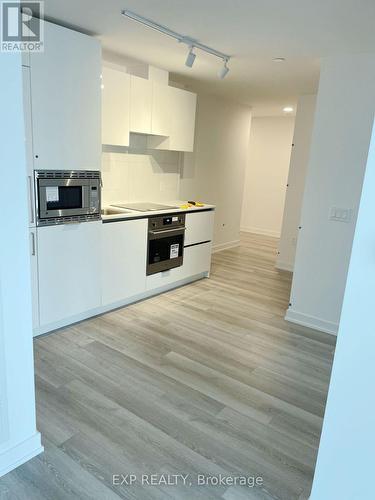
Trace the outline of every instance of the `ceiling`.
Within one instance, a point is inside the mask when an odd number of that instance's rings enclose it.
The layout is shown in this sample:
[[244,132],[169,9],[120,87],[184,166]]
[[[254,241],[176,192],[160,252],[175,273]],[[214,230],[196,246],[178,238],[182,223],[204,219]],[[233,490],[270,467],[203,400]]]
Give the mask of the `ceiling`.
[[[113,53],[141,60],[168,70],[172,79],[198,91],[211,93],[250,105],[257,115],[280,115],[284,106],[295,105],[299,94],[316,93],[319,76],[319,61],[323,57],[339,54],[375,51],[375,0],[158,0],[45,0],[45,14],[46,18],[97,36],[101,40],[105,53]],[[217,72],[221,64],[220,60],[210,55],[197,51],[197,57],[193,68],[187,68],[184,63],[187,52],[187,47],[166,36],[125,18],[119,13],[125,8],[133,11],[173,30],[233,56],[229,64],[230,72],[224,80],[217,79]],[[285,62],[279,63],[272,61],[276,57],[285,57]]]

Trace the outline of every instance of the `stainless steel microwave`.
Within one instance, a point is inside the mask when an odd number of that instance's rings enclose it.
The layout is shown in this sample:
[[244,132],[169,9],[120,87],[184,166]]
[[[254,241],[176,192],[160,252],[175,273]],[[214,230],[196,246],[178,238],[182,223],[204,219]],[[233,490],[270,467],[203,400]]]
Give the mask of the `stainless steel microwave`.
[[99,171],[54,171],[40,170],[35,172],[36,197],[37,205],[37,225],[49,225],[96,220],[101,218],[101,179]]

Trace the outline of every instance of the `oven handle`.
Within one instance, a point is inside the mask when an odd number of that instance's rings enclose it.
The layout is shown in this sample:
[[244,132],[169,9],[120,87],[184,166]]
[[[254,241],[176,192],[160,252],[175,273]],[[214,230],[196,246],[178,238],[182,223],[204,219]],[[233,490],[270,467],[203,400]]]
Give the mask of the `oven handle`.
[[185,227],[181,228],[177,228],[164,230],[149,230],[149,233],[156,235],[170,233],[174,233],[179,234],[183,233],[186,229]]
[[179,235],[183,235],[186,229],[185,227],[181,228],[178,228],[162,230],[149,230],[149,238],[150,240],[155,239],[160,239],[164,237],[173,235],[177,236]]

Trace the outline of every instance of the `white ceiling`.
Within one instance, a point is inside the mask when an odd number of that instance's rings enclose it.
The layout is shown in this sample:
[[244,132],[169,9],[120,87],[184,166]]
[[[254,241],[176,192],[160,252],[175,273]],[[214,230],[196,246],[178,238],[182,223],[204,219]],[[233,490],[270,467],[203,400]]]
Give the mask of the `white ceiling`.
[[[163,0],[45,0],[45,14],[47,18],[98,36],[101,40],[105,51],[123,55],[156,65],[170,71],[173,80],[184,83],[197,90],[209,92],[253,106],[257,114],[280,114],[283,106],[295,104],[299,94],[316,93],[319,76],[319,62],[322,57],[338,54],[375,51],[375,0]],[[230,72],[224,80],[217,80],[217,72],[221,63],[217,58],[199,51],[193,68],[188,68],[184,65],[187,49],[185,45],[123,17],[120,13],[124,7],[225,53],[233,55],[230,64]],[[271,60],[275,57],[286,57],[285,63],[276,63]]]

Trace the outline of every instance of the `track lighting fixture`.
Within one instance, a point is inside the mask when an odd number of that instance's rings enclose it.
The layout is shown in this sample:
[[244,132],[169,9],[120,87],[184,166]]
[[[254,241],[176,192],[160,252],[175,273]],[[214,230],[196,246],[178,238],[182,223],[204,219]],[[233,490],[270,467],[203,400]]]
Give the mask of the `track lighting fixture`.
[[221,80],[225,77],[229,71],[228,63],[230,59],[230,56],[203,44],[193,39],[175,32],[164,26],[154,22],[135,13],[128,10],[122,10],[121,14],[125,17],[168,36],[176,40],[189,46],[189,51],[185,63],[186,66],[191,68],[193,66],[196,56],[193,50],[198,49],[210,54],[223,60],[224,64],[223,68],[219,71],[218,76]]
[[224,62],[223,67],[219,70],[218,75],[219,79],[224,79],[228,72],[229,72],[229,68],[227,64],[228,63],[228,59],[224,59]]
[[196,56],[197,55],[193,52],[194,46],[190,46],[190,49],[187,56],[185,63],[186,66],[191,68],[193,66]]

